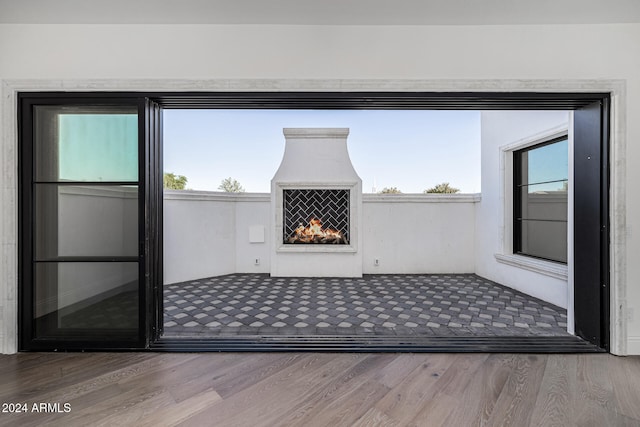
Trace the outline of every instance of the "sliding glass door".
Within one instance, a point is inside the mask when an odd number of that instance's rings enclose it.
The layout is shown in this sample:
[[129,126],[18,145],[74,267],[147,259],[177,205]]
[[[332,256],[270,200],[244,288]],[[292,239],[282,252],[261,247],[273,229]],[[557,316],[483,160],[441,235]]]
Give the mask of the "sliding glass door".
[[62,342],[63,348],[140,348],[145,346],[148,334],[146,300],[150,283],[146,283],[145,264],[148,242],[146,238],[145,215],[149,198],[145,196],[145,176],[150,176],[147,161],[147,106],[145,100],[111,98],[86,100],[63,97],[38,99],[22,98],[21,229],[22,237],[21,266],[22,315],[21,340],[22,349],[49,349]]
[[[248,346],[234,342],[177,344],[159,342],[149,346],[162,334],[162,194],[161,108],[241,108],[406,109],[575,109],[574,200],[576,334],[600,347],[608,349],[609,226],[608,93],[424,93],[364,92],[342,93],[303,92],[135,93],[42,93],[20,93],[18,97],[19,127],[19,264],[20,350],[85,350],[167,348],[230,350],[289,348],[291,342],[250,342]],[[335,348],[356,349],[373,348],[369,342],[338,342]],[[326,341],[307,342],[304,348],[326,348]],[[504,349],[505,343],[495,339],[493,349]]]

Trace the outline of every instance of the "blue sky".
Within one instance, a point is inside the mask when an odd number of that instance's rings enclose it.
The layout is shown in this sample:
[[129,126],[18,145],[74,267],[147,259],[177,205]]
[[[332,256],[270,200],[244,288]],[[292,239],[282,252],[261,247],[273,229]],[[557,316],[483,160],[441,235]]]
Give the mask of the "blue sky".
[[238,180],[248,192],[269,192],[271,179],[279,166],[284,150],[285,141],[282,131],[283,127],[349,127],[348,148],[353,165],[363,182],[363,192],[372,192],[374,185],[380,190],[385,187],[396,187],[404,193],[418,193],[441,182],[447,182],[467,193],[480,192],[480,111],[354,110],[168,110],[164,111],[164,171],[187,176],[189,189],[215,191],[223,178],[232,177]]

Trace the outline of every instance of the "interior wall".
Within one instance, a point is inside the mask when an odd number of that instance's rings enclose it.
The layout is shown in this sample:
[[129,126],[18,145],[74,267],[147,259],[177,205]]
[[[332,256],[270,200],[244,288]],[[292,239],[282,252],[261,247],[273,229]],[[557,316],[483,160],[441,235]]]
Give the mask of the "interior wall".
[[635,47],[640,24],[572,25],[397,26],[301,25],[171,25],[1,24],[0,29],[0,49],[3,59],[0,66],[0,76],[7,79],[78,79],[95,78],[118,79],[167,78],[188,79],[240,79],[244,78],[309,79],[493,79],[627,78],[637,83],[636,66],[639,60]]
[[[92,80],[83,88],[113,90],[135,86],[160,90],[249,90],[253,87],[265,90],[342,90],[498,90],[590,90],[605,81],[622,81],[615,126],[617,151],[621,151],[614,169],[614,193],[632,187],[640,178],[640,143],[640,121],[625,118],[640,116],[640,50],[636,48],[640,35],[640,24],[424,26],[203,25],[44,25],[2,24],[0,28],[0,71],[5,99],[10,99],[14,89],[22,87],[63,90],[75,87],[74,80]],[[16,177],[15,106],[8,105],[9,112],[3,111],[2,196],[3,208],[2,260],[7,263],[0,284],[3,296],[0,307],[4,322],[4,352],[16,350]],[[640,286],[640,263],[627,262],[620,255],[613,263],[615,281],[623,284],[613,295],[613,311],[623,310],[615,329],[629,331],[616,351],[640,354]],[[628,191],[614,212],[615,223],[621,230],[612,242],[620,253],[640,253],[640,240],[632,232],[640,227],[640,193]],[[362,79],[382,79],[378,85]]]
[[505,246],[510,247],[510,242],[503,242],[511,236],[503,231],[503,227],[511,227],[511,220],[504,220],[504,188],[502,182],[506,176],[501,161],[502,154],[501,147],[513,144],[530,137],[564,125],[568,127],[569,113],[565,111],[486,111],[481,113],[481,188],[482,200],[476,205],[476,230],[475,271],[479,275],[562,307],[567,308],[569,295],[567,281],[511,265],[498,262],[494,254],[511,254],[509,250],[505,251]]
[[[5,116],[4,103],[0,103],[0,136],[3,140],[0,144],[0,325],[0,354],[14,352],[16,351],[17,334],[17,216],[16,202],[17,190],[16,184],[17,180],[17,160],[14,153],[16,144],[8,135],[9,131]],[[2,75],[0,71],[0,85],[2,82]],[[0,59],[2,55],[0,50]]]

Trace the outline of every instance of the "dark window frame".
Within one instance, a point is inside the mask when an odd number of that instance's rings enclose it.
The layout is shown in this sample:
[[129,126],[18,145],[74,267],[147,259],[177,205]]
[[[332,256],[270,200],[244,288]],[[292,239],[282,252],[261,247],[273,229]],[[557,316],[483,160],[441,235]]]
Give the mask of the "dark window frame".
[[[519,255],[535,258],[564,265],[568,265],[568,262],[533,254],[528,253],[522,250],[523,239],[522,238],[522,227],[523,223],[522,212],[522,193],[518,190],[525,185],[534,185],[539,183],[530,184],[532,183],[522,184],[522,155],[527,152],[567,140],[568,140],[568,134],[567,134],[533,144],[529,146],[513,151],[513,166],[512,170],[513,174],[513,240],[513,253]],[[569,170],[567,172],[567,182],[569,182]]]

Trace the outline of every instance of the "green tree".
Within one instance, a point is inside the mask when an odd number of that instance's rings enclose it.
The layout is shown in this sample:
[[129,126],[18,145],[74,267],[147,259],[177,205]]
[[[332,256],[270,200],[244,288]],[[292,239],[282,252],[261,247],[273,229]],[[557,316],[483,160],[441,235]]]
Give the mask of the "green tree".
[[225,192],[240,193],[245,192],[245,190],[239,182],[235,179],[230,177],[222,180],[220,185],[219,185],[218,189]]
[[402,193],[398,188],[394,187],[386,187],[377,193],[382,194],[400,194]]
[[184,190],[188,181],[187,177],[180,175],[176,175],[173,173],[164,173],[163,178],[163,184],[165,189]]
[[447,182],[443,182],[443,183],[437,185],[424,191],[424,193],[430,193],[451,194],[460,192],[460,190],[456,188],[449,186],[451,185]]

